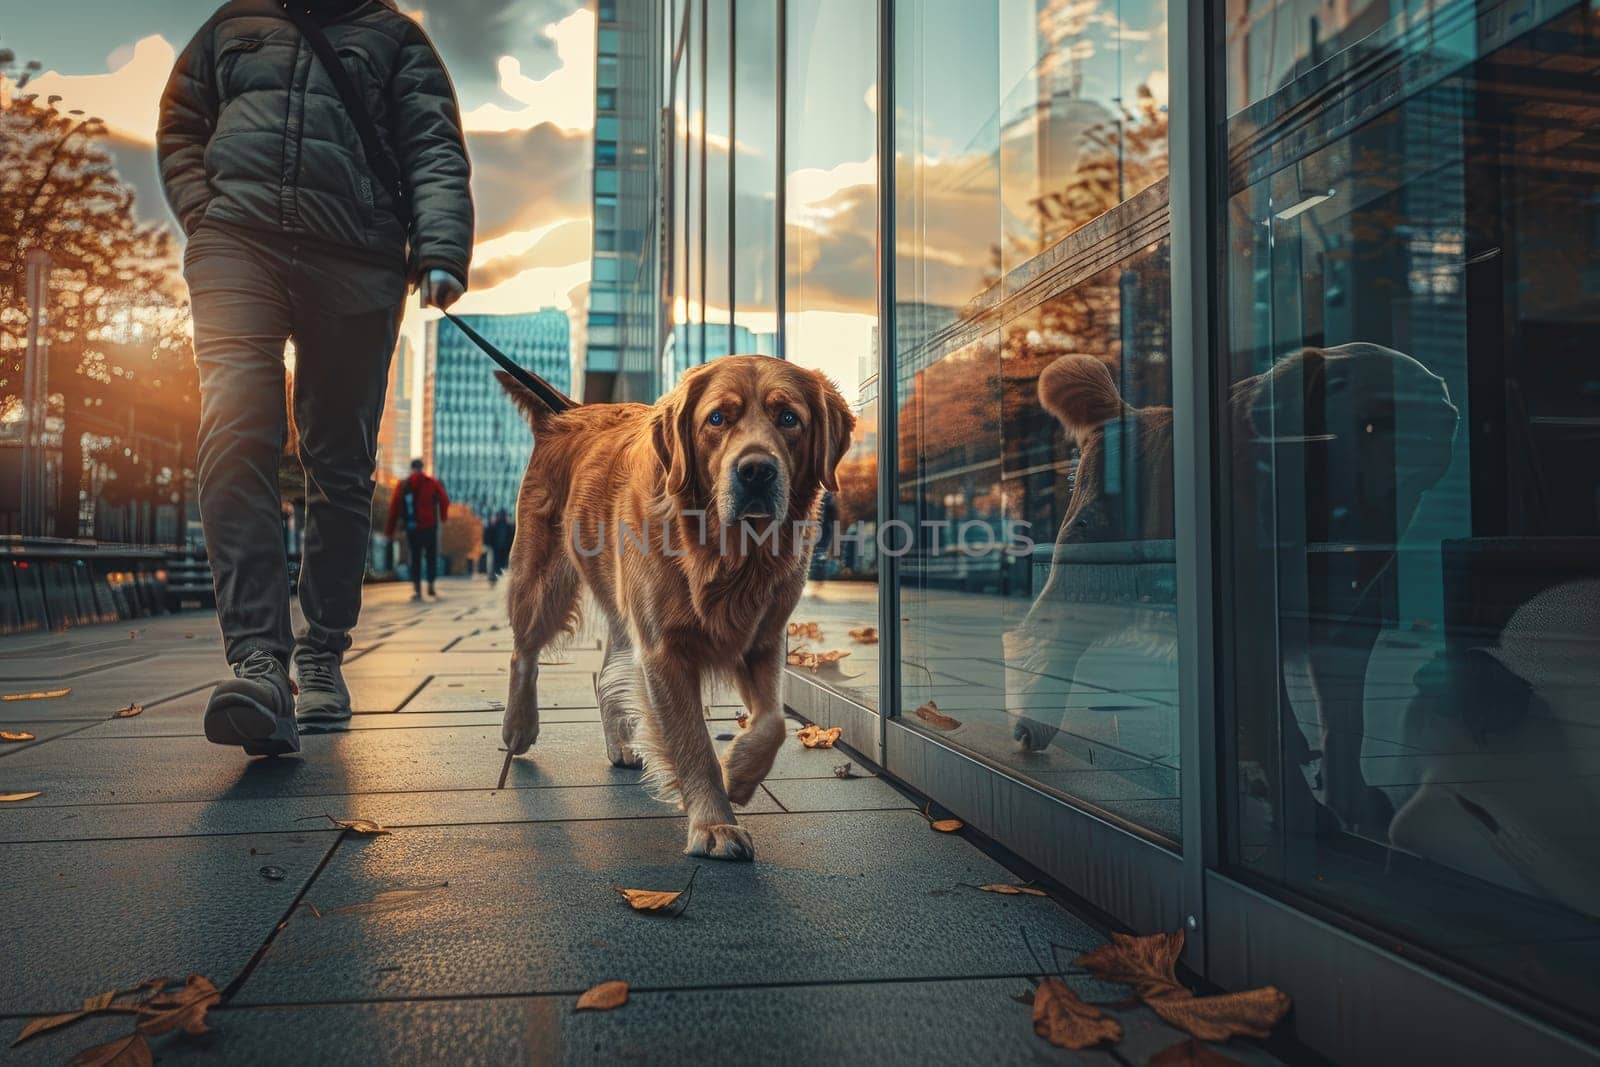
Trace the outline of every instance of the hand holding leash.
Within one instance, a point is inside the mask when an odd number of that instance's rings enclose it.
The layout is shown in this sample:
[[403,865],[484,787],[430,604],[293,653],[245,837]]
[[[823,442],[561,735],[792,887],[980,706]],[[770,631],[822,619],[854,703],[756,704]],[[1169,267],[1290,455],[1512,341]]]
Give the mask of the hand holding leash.
[[443,310],[447,309],[464,295],[465,289],[461,282],[451,273],[442,269],[434,269],[427,272],[422,279],[420,284],[421,306],[426,307],[435,307]]

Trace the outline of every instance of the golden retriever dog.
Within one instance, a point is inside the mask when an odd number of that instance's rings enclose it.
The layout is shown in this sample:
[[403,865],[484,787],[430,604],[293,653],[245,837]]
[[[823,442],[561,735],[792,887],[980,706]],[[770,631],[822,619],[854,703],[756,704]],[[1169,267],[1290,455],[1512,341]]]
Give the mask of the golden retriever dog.
[[[814,524],[822,489],[837,491],[836,469],[850,442],[855,418],[833,384],[820,374],[768,356],[729,356],[690,370],[674,390],[654,404],[582,405],[557,413],[502,372],[499,380],[533,425],[536,443],[519,493],[516,534],[510,557],[508,604],[514,642],[502,739],[512,754],[527,752],[539,733],[538,681],[540,652],[576,624],[584,586],[605,614],[610,634],[596,689],[608,755],[616,766],[640,766],[661,795],[679,797],[689,819],[686,853],[730,860],[754,859],[750,833],[737,824],[732,805],[747,803],[772,766],[786,733],[780,695],[787,622],[802,592],[818,532]],[[702,682],[709,677],[731,679],[750,715],[719,763],[702,714]]]

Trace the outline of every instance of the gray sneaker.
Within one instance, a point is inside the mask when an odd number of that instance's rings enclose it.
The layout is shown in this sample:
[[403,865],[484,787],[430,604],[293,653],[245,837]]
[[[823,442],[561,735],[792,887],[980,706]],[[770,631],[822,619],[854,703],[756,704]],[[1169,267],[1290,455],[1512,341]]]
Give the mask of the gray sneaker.
[[235,678],[220,683],[209,698],[204,716],[205,735],[212,743],[242,747],[247,754],[274,756],[300,752],[300,742],[294,718],[292,690],[287,670],[279,659],[265,650],[257,650],[234,666]]
[[342,656],[336,653],[297,648],[293,657],[298,689],[296,713],[300,725],[307,733],[347,730],[351,714],[351,698],[340,668]]

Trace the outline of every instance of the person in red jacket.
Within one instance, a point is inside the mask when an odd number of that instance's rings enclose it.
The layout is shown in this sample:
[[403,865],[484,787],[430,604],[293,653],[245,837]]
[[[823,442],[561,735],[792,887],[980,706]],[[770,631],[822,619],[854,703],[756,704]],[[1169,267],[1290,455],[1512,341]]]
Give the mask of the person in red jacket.
[[424,460],[416,459],[411,462],[411,475],[397,486],[390,503],[386,526],[386,536],[393,540],[397,526],[403,521],[406,530],[412,579],[414,587],[413,601],[422,599],[422,563],[426,560],[428,596],[437,598],[435,583],[438,555],[438,529],[448,517],[449,499],[442,483],[424,472]]

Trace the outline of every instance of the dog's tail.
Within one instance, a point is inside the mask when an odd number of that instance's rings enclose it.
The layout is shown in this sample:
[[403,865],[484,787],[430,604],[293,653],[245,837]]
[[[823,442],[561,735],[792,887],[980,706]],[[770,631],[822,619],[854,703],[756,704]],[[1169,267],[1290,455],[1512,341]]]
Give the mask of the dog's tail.
[[1070,433],[1078,437],[1123,413],[1124,405],[1107,365],[1097,357],[1083,354],[1061,356],[1045,368],[1038,381],[1038,393],[1041,404],[1057,418]]
[[510,398],[536,430],[544,421],[563,410],[579,406],[577,402],[539,378],[554,396],[565,402],[565,408],[555,409],[543,398],[503,370],[495,370],[495,376]]

